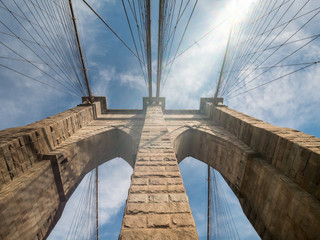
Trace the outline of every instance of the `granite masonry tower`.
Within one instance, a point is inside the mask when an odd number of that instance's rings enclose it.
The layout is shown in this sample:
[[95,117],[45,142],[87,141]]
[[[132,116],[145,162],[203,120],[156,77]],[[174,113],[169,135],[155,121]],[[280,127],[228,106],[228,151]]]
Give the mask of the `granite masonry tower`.
[[240,201],[244,212],[262,239],[320,239],[320,139],[292,129],[277,127],[235,111],[224,105],[221,99],[202,98],[199,110],[166,110],[164,98],[144,98],[142,110],[124,110],[108,109],[105,97],[96,97],[93,104],[84,103],[72,109],[26,126],[0,131],[0,240],[45,239],[59,219],[66,203],[84,175],[99,165],[116,157],[121,157],[134,168],[119,239],[199,239],[178,165],[186,157],[191,156],[217,169],[223,176]]

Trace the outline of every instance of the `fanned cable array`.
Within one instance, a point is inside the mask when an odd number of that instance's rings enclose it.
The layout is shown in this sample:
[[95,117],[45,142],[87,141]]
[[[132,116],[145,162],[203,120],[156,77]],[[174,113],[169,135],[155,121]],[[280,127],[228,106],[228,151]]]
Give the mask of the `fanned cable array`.
[[[157,72],[157,85],[156,96],[159,97],[160,96],[160,92],[163,88],[166,82],[171,70],[175,60],[178,56],[178,53],[188,28],[196,7],[198,2],[198,0],[192,2],[189,0],[186,1],[182,0],[176,0],[172,1],[166,0],[159,0],[159,16],[158,39],[158,49]],[[177,29],[180,25],[184,25],[182,33],[178,38],[177,44],[175,44]],[[189,15],[185,24],[182,20],[183,15]]]
[[152,70],[151,47],[151,9],[151,0],[140,0],[134,1],[126,0],[122,0],[122,5],[125,13],[131,36],[133,41],[134,47],[134,52],[138,59],[142,74],[148,87],[149,97],[152,97]]
[[219,240],[240,240],[240,238],[236,227],[228,201],[224,187],[222,181],[219,177],[217,171],[212,168],[208,166],[208,183],[209,187],[208,192],[208,205],[209,203],[208,210],[209,208],[208,215],[208,239]]
[[97,195],[96,197],[97,177],[97,168],[96,171],[92,171],[85,176],[83,185],[81,184],[83,189],[80,195],[76,209],[74,214],[72,220],[68,233],[66,237],[67,240],[93,240],[97,239],[97,233],[98,229],[96,224],[97,214],[96,208],[97,200],[96,202]]
[[237,97],[256,89],[290,76],[298,72],[303,71],[319,63],[319,41],[320,33],[318,25],[320,18],[320,1],[314,0],[263,0],[256,1],[251,11],[240,24],[234,24],[229,42],[227,48],[225,64],[221,73],[221,83],[217,88],[217,96],[229,99]]
[[0,68],[2,68],[3,75],[13,78],[13,76],[21,78],[21,76],[27,79],[32,80],[73,96],[91,96],[88,79],[86,75],[86,71],[73,10],[71,1],[63,0],[53,0],[49,1],[35,0],[0,0]]

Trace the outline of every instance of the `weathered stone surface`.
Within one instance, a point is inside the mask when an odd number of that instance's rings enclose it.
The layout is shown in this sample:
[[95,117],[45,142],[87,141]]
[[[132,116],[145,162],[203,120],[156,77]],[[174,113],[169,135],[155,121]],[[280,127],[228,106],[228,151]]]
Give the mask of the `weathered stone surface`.
[[195,226],[195,224],[192,218],[190,218],[189,214],[175,214],[172,218],[172,223],[178,227],[190,227]]
[[148,195],[144,194],[132,194],[131,194],[129,199],[128,197],[128,202],[131,203],[131,202],[134,203],[146,203],[148,200]]
[[183,183],[181,178],[170,178],[168,179],[167,180],[167,184],[170,185],[178,185]]
[[[216,106],[208,104],[202,111],[210,117],[219,127],[213,127],[211,131],[189,131],[188,135],[181,136],[176,140],[175,147],[178,153],[178,159],[191,155],[215,167],[227,180],[230,186],[236,194],[241,196],[241,203],[245,213],[259,234],[264,239],[311,239],[320,234],[320,229],[315,230],[320,219],[319,192],[319,185],[318,176],[320,160],[319,151],[315,150],[315,146],[320,146],[320,140],[316,138],[292,129],[276,127],[233,110],[221,105]],[[302,225],[302,219],[314,219]],[[314,206],[312,213],[308,211],[309,206]],[[209,149],[214,149],[214,152],[209,152]],[[178,150],[184,148],[184,152]],[[191,140],[197,138],[196,142]],[[213,110],[209,114],[209,109]],[[220,131],[223,135],[219,136]],[[230,158],[234,161],[229,162]],[[305,203],[302,207],[301,202]]]
[[149,180],[149,184],[152,185],[166,185],[167,181],[167,179],[165,178],[150,178]]
[[146,186],[131,186],[130,188],[130,192],[135,193],[184,193],[185,191],[185,189],[183,185],[170,185],[166,186],[160,185],[150,185]]
[[171,223],[171,215],[167,214],[149,214],[148,216],[148,220],[147,224],[148,228],[169,228]]
[[148,180],[150,179],[147,178],[132,178],[132,180],[131,184],[134,185],[146,185],[148,184]]
[[169,194],[169,198],[171,202],[188,202],[188,198],[186,194]]
[[140,228],[146,228],[147,226],[147,220],[145,215],[125,215],[123,221],[123,227],[126,228],[131,228],[135,229]]
[[179,178],[181,177],[181,176],[179,172],[153,172],[149,171],[151,172],[134,172],[134,177],[164,177],[170,178],[171,177],[176,178],[174,177]]
[[149,195],[149,203],[167,203],[168,201],[168,194],[153,194]]
[[173,166],[166,166],[165,169],[166,172],[179,172],[179,169],[177,165]]
[[165,170],[165,168],[161,166],[136,166],[135,168],[136,172],[164,172]]
[[[177,163],[174,154],[171,142],[169,138],[163,136],[168,136],[168,132],[162,114],[161,106],[151,106],[147,108],[146,118],[140,141],[134,172],[132,176],[133,181],[130,188],[125,212],[125,216],[147,216],[147,229],[141,232],[139,227],[129,230],[124,221],[119,239],[181,239],[184,235],[190,239],[198,239],[194,224],[187,224],[186,226],[191,227],[185,232],[177,232],[173,229],[184,226],[179,223],[172,224],[172,217],[177,214],[186,213],[185,218],[190,218],[185,221],[194,222],[192,215]],[[137,179],[148,179],[148,184],[137,184]],[[147,202],[143,203],[141,199],[145,200],[146,193],[148,195]],[[139,195],[143,196],[140,198],[136,197]],[[174,193],[178,195],[168,195]],[[151,228],[153,230],[151,235]]]
[[151,240],[149,239],[156,240],[182,240],[180,239],[188,240],[192,240],[197,239],[197,233],[196,229],[194,227],[190,228],[185,228],[163,229],[153,229],[153,228],[145,230],[127,230],[123,229],[120,235],[119,240]]

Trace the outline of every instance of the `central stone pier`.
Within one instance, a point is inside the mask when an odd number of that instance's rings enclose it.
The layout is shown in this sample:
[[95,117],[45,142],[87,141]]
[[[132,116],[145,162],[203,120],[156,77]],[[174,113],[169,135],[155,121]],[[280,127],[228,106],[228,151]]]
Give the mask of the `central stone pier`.
[[163,115],[163,105],[161,101],[146,101],[144,105],[146,113],[133,173],[123,220],[122,227],[119,239],[123,240],[132,239],[138,240],[143,239],[168,239],[172,240],[177,239],[198,239],[198,236],[186,193],[181,176],[172,143],[169,137],[169,133]]

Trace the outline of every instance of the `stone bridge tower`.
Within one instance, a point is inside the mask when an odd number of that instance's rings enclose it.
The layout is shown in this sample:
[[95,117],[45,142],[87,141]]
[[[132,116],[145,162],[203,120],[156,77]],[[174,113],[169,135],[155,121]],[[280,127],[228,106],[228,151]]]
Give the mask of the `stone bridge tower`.
[[186,193],[177,164],[189,155],[215,168],[221,173],[240,200],[243,210],[262,239],[320,239],[320,139],[292,129],[276,127],[233,110],[213,99],[201,99],[200,110],[166,110],[164,98],[144,98],[143,110],[122,110],[108,109],[105,98],[96,96],[94,104],[82,104],[72,109],[26,126],[0,131],[0,240],[37,239],[45,239],[59,219],[65,204],[85,174],[101,164],[116,157],[124,158],[134,169],[119,239],[198,239],[197,233]]

